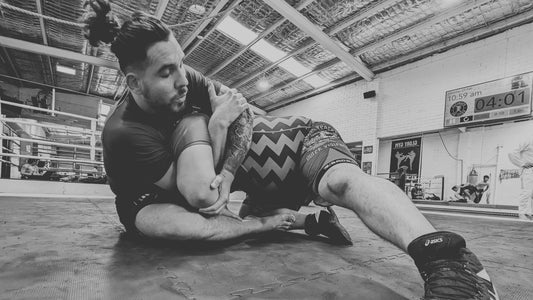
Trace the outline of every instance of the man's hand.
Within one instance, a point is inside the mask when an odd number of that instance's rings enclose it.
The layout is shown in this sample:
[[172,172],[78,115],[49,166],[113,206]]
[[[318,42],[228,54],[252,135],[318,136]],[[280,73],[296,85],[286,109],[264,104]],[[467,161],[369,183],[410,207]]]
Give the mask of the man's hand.
[[238,216],[238,215],[234,213],[225,206],[224,207],[221,211],[220,214],[221,215],[232,218],[239,221],[243,221],[243,219]]
[[215,215],[220,213],[226,206],[229,200],[230,191],[231,187],[234,177],[234,175],[227,171],[223,169],[220,174],[218,174],[210,185],[211,189],[218,189],[219,193],[219,196],[217,200],[214,204],[210,206],[205,208],[199,209],[199,212],[204,214],[211,215]]
[[208,89],[211,105],[213,112],[212,118],[214,118],[223,123],[227,128],[248,106],[246,99],[239,93],[234,89],[230,89],[226,87],[221,90],[221,94],[217,96],[214,86],[212,82],[209,82]]

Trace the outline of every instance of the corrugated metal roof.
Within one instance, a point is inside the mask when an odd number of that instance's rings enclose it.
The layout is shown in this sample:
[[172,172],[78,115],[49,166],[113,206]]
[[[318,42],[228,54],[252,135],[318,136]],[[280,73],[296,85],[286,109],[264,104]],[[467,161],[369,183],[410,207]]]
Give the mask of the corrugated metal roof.
[[[287,99],[297,99],[298,95],[309,94],[314,88],[300,78],[230,37],[215,28],[225,13],[258,35],[265,33],[263,39],[288,54],[297,53],[291,57],[326,81],[336,81],[351,75],[357,79],[357,73],[320,44],[262,0],[183,0],[169,0],[162,14],[162,20],[171,26],[179,42],[183,43],[196,37],[191,37],[198,27],[203,28],[190,51],[186,50],[186,64],[204,73],[213,73],[212,77],[229,86],[238,86],[245,96],[261,108],[268,110],[270,106]],[[533,0],[478,0],[447,2],[443,0],[315,0],[285,1],[329,36],[333,42],[365,64],[368,69],[386,66],[400,58],[410,56],[410,61],[429,55],[425,49],[489,26],[504,19],[517,18],[523,23],[533,21]],[[70,25],[50,19],[43,19],[45,32],[41,31],[41,19],[38,15],[37,1],[41,1],[42,15],[76,23],[84,12],[83,0],[5,0],[0,3],[0,35],[43,45],[44,34],[49,46],[116,61],[108,48],[101,48],[95,52],[82,37],[80,26]],[[47,84],[109,98],[122,94],[116,88],[123,83],[123,77],[118,70],[55,58],[14,49],[0,50],[1,65],[0,74],[19,77],[23,79]],[[111,7],[122,21],[138,9],[153,15],[161,4],[159,0],[142,0],[138,1],[114,0]],[[76,75],[60,74],[53,69],[57,63],[75,68]],[[222,10],[214,18],[206,19],[221,2]],[[190,9],[192,5],[204,6],[204,13]],[[15,64],[16,71],[9,66],[9,59]],[[16,11],[13,7],[22,9],[28,12]],[[432,53],[441,51],[436,47]]]

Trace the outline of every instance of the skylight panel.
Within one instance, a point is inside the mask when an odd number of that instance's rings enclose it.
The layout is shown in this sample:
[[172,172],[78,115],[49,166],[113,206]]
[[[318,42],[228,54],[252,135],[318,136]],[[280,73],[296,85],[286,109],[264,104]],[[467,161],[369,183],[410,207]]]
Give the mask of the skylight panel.
[[247,28],[232,18],[228,16],[220,23],[217,29],[244,45],[248,45],[252,41],[259,36],[254,32]]
[[274,46],[263,39],[261,39],[251,47],[252,50],[261,55],[268,60],[272,62],[274,62],[286,56],[287,54],[283,51]]
[[293,58],[290,58],[279,64],[279,66],[298,77],[299,77],[310,72],[311,70],[304,66]]
[[304,79],[303,80],[309,84],[316,88],[321,87],[329,83],[329,82],[325,80],[319,76],[315,74],[307,77]]

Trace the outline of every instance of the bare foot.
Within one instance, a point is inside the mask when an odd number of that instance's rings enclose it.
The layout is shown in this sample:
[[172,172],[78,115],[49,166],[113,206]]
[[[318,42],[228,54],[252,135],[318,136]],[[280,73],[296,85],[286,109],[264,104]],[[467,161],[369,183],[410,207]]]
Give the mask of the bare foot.
[[284,213],[282,214],[278,214],[259,218],[265,227],[269,228],[273,230],[289,230],[294,222],[296,221],[296,217],[292,214]]

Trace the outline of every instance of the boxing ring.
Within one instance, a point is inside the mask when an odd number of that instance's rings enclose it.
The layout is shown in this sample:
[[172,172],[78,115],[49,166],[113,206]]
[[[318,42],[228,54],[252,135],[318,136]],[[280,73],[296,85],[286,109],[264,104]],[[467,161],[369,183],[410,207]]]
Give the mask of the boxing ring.
[[[0,196],[1,251],[0,264],[0,299],[279,299],[418,299],[423,293],[422,281],[410,257],[371,233],[352,212],[340,208],[336,210],[341,222],[351,234],[354,241],[354,246],[340,246],[329,244],[327,238],[306,236],[303,232],[274,233],[218,244],[193,244],[139,241],[125,235],[116,215],[113,200],[109,198],[29,197],[4,196]],[[428,219],[440,229],[454,231],[464,235],[470,248],[479,256],[496,284],[502,299],[533,299],[532,223],[513,220],[445,216],[429,214]],[[303,207],[304,212],[315,211],[317,207]],[[236,212],[239,203],[231,203],[230,208]]]

